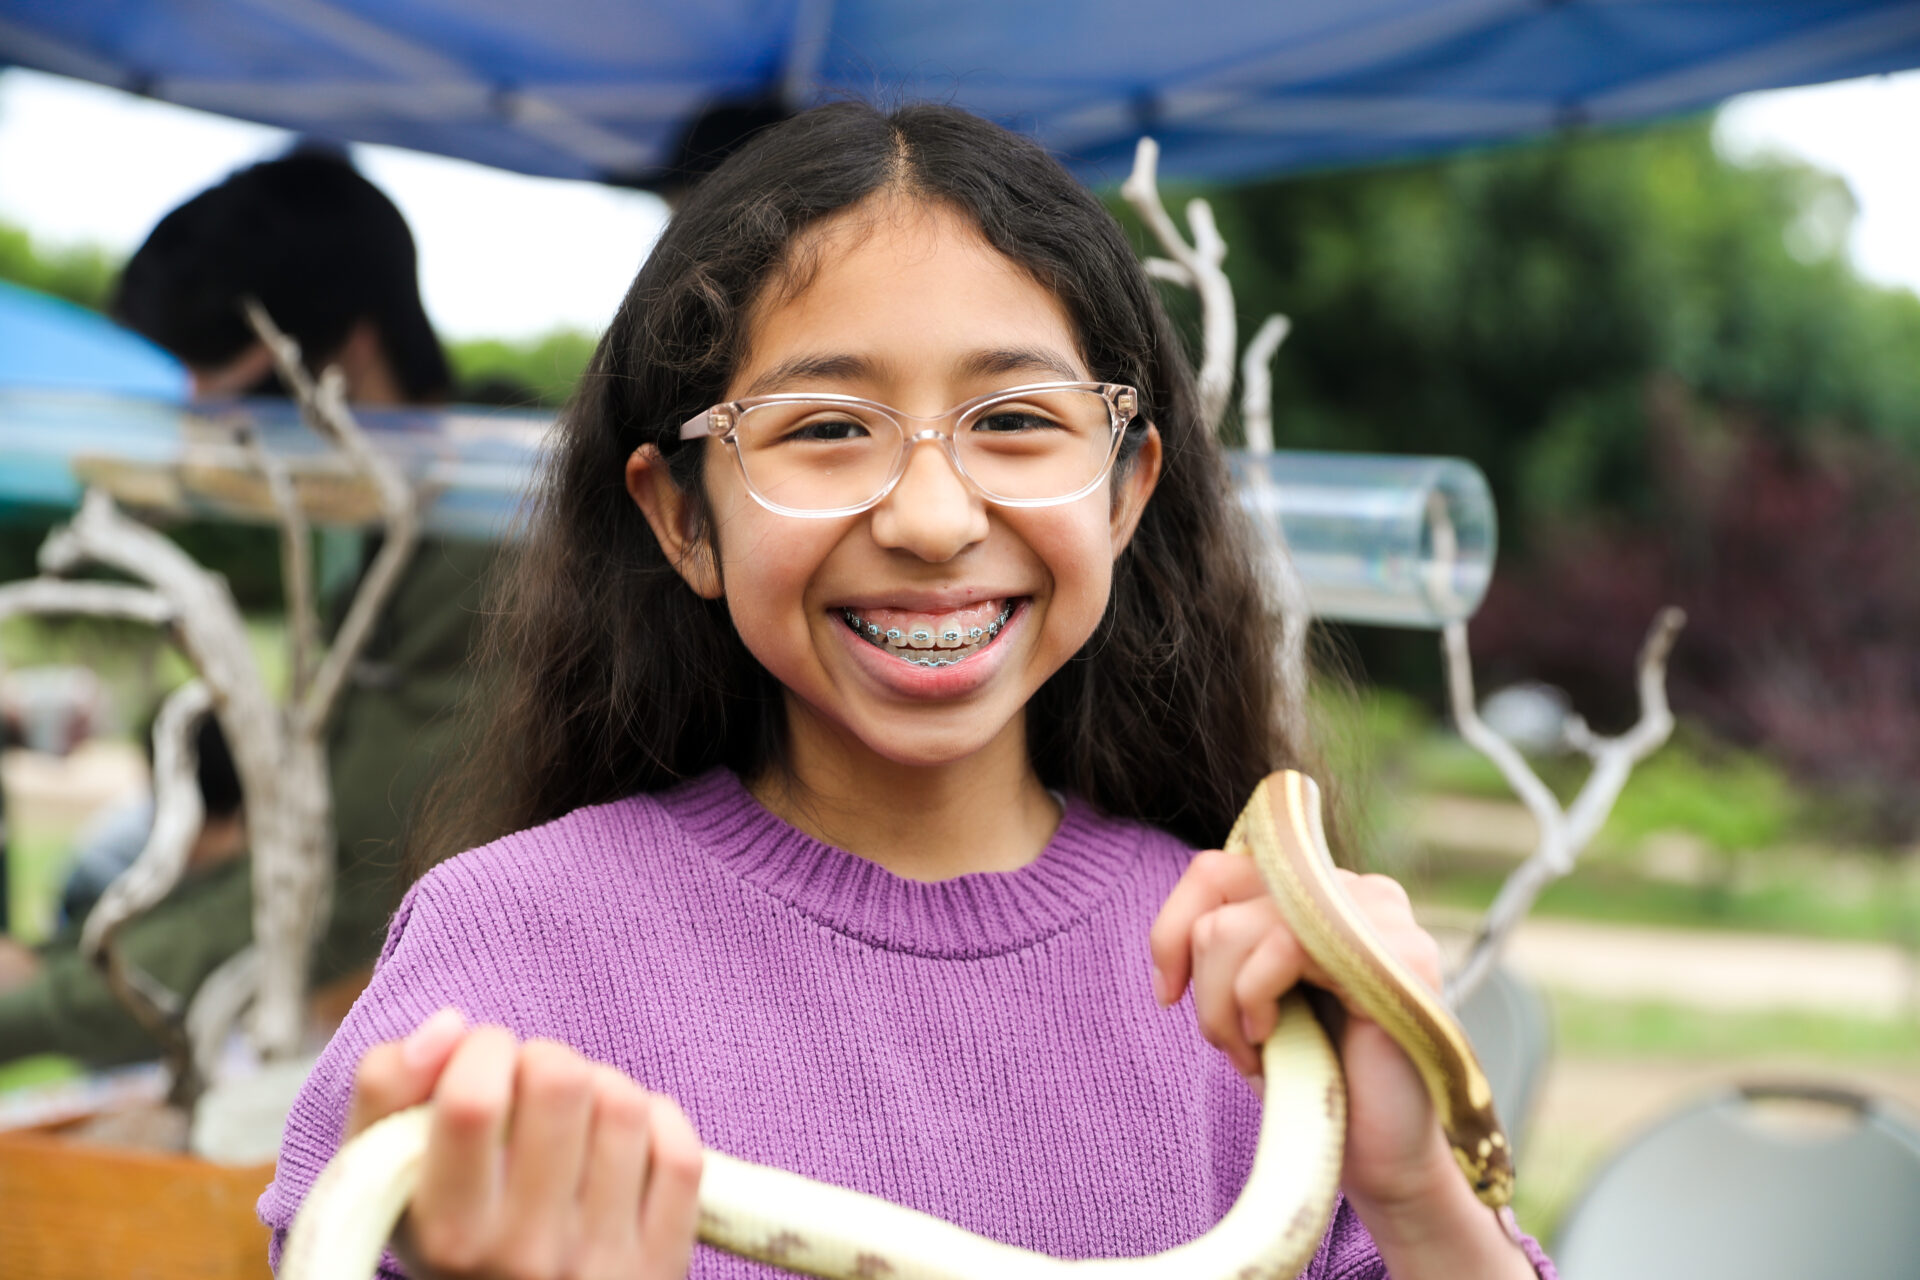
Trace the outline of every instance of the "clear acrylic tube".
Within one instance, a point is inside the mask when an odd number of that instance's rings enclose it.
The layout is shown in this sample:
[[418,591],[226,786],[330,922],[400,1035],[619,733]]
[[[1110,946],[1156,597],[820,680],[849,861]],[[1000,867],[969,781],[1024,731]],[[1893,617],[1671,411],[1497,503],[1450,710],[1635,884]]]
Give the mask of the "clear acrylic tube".
[[1496,546],[1496,520],[1490,492],[1481,471],[1464,460],[1450,458],[1292,451],[1256,456],[1230,450],[1228,460],[1238,498],[1263,535],[1285,545],[1304,584],[1314,615],[1331,620],[1432,629],[1471,616],[1483,598],[1492,573]]

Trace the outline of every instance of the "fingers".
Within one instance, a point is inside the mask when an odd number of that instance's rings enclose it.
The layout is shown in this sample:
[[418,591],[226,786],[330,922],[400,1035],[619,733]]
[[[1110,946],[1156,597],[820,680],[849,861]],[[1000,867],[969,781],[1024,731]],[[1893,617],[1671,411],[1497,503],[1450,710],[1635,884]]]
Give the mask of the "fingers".
[[505,1260],[509,1274],[532,1276],[558,1275],[577,1244],[577,1199],[595,1104],[595,1066],[570,1048],[549,1040],[535,1039],[520,1046],[515,1076],[498,1228],[510,1246]]
[[663,1095],[651,1095],[649,1115],[650,1169],[641,1215],[642,1252],[647,1262],[646,1276],[666,1280],[687,1274],[698,1217],[698,1194],[703,1162],[703,1150],[693,1127],[676,1103]]
[[611,1068],[600,1068],[595,1081],[593,1134],[580,1189],[581,1224],[579,1245],[572,1273],[586,1280],[673,1280],[686,1274],[695,1237],[702,1148],[690,1123],[672,1099],[648,1093]]
[[345,1136],[353,1137],[376,1121],[392,1113],[424,1102],[432,1095],[435,1083],[465,1031],[465,1020],[459,1010],[447,1006],[424,1021],[404,1040],[379,1044],[364,1055],[356,1072]]
[[595,1076],[591,1143],[581,1184],[582,1237],[578,1273],[584,1277],[614,1276],[640,1249],[640,1206],[649,1159],[651,1102],[645,1091],[611,1067],[599,1067]]
[[[1259,1071],[1259,1056],[1249,1033],[1254,1008],[1241,1002],[1243,988],[1251,1001],[1272,1002],[1301,977],[1299,950],[1270,900],[1256,899],[1220,907],[1199,918],[1194,929],[1192,989],[1196,1016],[1203,1036],[1226,1054],[1243,1076]],[[1244,989],[1241,980],[1255,951],[1264,953],[1260,971],[1271,976],[1274,985],[1249,983]]]
[[480,1265],[495,1237],[502,1191],[502,1154],[514,1090],[519,1045],[511,1033],[497,1026],[483,1026],[471,1031],[454,1051],[435,1090],[433,1116],[419,1183],[407,1216],[411,1238],[421,1257],[435,1268],[454,1272],[469,1271]]
[[[1243,1075],[1259,1074],[1259,1047],[1277,1026],[1279,997],[1302,980],[1345,996],[1340,987],[1301,946],[1286,924],[1250,857],[1210,850],[1197,855],[1164,904],[1149,934],[1157,999],[1170,1004],[1191,984],[1196,1017],[1203,1035],[1225,1053]],[[1336,876],[1342,890],[1387,950],[1435,990],[1441,985],[1440,955],[1436,942],[1415,922],[1406,890],[1390,877],[1339,871]]]
[[1443,963],[1438,943],[1416,922],[1408,893],[1400,883],[1389,876],[1340,871],[1342,888],[1387,950],[1431,988],[1438,992],[1443,984]]
[[693,1128],[673,1101],[646,1091],[617,1070],[591,1062],[565,1044],[539,1039],[522,1044],[507,1030],[492,1025],[466,1030],[458,1014],[448,1010],[406,1039],[370,1049],[356,1079],[352,1121],[359,1129],[390,1111],[431,1099],[433,1112],[420,1179],[395,1244],[414,1273],[447,1276],[575,1277],[579,1280],[675,1280],[686,1275],[695,1236],[702,1149]]
[[1266,889],[1250,857],[1211,849],[1196,855],[1169,895],[1149,932],[1149,948],[1153,960],[1155,996],[1164,1007],[1177,1001],[1191,978],[1191,953],[1194,929],[1201,918],[1227,904],[1266,895]]

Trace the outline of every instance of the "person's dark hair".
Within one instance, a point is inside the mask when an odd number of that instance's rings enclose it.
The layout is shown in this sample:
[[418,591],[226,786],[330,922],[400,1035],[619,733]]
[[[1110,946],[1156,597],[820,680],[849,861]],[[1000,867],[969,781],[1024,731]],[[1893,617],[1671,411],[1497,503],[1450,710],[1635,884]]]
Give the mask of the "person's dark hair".
[[255,296],[284,331],[295,338],[314,369],[340,350],[357,321],[372,321],[391,369],[409,401],[443,398],[451,383],[450,369],[419,298],[415,244],[404,219],[392,202],[336,151],[308,148],[238,171],[167,214],[126,264],[110,309],[115,318],[197,368],[227,364],[257,340],[241,312],[241,299]]
[[1251,535],[1231,500],[1218,447],[1201,420],[1188,363],[1156,295],[1119,227],[1098,201],[1036,144],[952,107],[916,104],[888,114],[861,103],[832,103],[762,132],[691,190],[632,285],[559,424],[528,542],[495,613],[465,766],[447,779],[407,855],[412,876],[458,850],[591,804],[659,788],[724,763],[748,779],[781,762],[784,734],[782,691],[736,636],[724,601],[701,600],[680,579],[623,485],[626,460],[643,443],[659,447],[677,484],[700,500],[704,449],[680,445],[677,425],[721,399],[744,352],[751,306],[770,288],[803,285],[809,263],[794,261],[795,236],[817,221],[881,192],[950,206],[1066,305],[1094,378],[1138,387],[1144,410],[1124,443],[1121,468],[1131,464],[1151,419],[1164,441],[1161,480],[1115,569],[1110,605],[1088,644],[1039,690],[1028,708],[1030,750],[1042,781],[1203,846],[1220,842],[1257,781],[1273,768],[1300,762],[1303,708],[1283,706],[1274,666],[1278,629],[1260,590]]
[[[195,727],[196,779],[206,820],[224,819],[241,813],[244,802],[244,793],[226,738],[217,717],[210,713],[201,716]],[[156,716],[149,716],[139,730],[139,740],[143,743],[150,769],[153,763],[153,733]]]
[[195,734],[197,758],[196,775],[206,817],[212,819],[232,817],[241,811],[244,799],[241,783],[224,734],[216,717],[210,714],[202,717]]

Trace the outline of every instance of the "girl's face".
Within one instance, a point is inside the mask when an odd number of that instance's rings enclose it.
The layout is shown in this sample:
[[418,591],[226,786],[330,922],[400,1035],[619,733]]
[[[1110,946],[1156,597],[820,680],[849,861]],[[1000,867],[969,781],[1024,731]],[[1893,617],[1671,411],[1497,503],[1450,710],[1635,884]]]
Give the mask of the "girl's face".
[[[629,467],[629,485],[672,555],[679,537],[689,554],[676,556],[690,585],[708,597],[724,595],[742,641],[787,690],[793,764],[803,769],[823,751],[854,767],[875,757],[902,766],[959,764],[991,745],[1024,751],[1024,708],[1034,693],[1091,635],[1107,604],[1113,562],[1130,536],[1158,474],[1159,442],[1152,434],[1129,468],[1080,500],[1044,508],[1000,508],[974,494],[937,445],[916,444],[899,484],[876,507],[853,517],[799,518],[769,512],[750,496],[733,453],[721,440],[706,440],[705,481],[719,561],[683,541],[686,526],[663,468],[640,461]],[[811,267],[798,290],[771,288],[750,317],[747,357],[726,392],[727,400],[776,392],[827,392],[864,397],[912,415],[936,415],[983,393],[1036,382],[1093,380],[1061,301],[985,242],[967,221],[942,207],[883,197],[837,215],[809,231],[797,260]],[[950,666],[930,666],[862,636],[871,628],[987,635]]]

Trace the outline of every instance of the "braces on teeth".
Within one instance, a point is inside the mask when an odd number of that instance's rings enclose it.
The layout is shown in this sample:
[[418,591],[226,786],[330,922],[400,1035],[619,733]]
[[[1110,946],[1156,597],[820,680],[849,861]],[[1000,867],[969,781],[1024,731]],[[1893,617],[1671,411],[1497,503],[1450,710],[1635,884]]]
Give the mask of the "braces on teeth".
[[[908,633],[897,627],[883,630],[877,624],[866,622],[852,609],[843,609],[843,619],[855,633],[872,644],[915,665],[937,667],[952,666],[968,657],[982,645],[996,637],[1011,615],[1013,603],[1007,602],[997,617],[984,627],[976,626],[965,629],[952,625],[941,628],[937,639],[932,628],[918,626]],[[954,649],[965,649],[963,653],[954,653]]]

